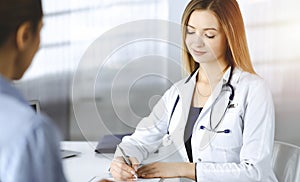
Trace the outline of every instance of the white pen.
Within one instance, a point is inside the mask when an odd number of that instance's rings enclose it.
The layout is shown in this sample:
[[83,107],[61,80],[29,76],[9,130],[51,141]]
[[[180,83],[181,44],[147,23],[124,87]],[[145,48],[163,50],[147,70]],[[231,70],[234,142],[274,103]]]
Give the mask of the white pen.
[[[118,145],[117,146],[121,152],[122,154],[122,156],[125,162],[128,166],[132,167],[132,164],[130,160],[129,161],[129,156],[127,156],[122,148]],[[133,174],[136,179],[139,177],[137,175],[134,171],[134,174]]]

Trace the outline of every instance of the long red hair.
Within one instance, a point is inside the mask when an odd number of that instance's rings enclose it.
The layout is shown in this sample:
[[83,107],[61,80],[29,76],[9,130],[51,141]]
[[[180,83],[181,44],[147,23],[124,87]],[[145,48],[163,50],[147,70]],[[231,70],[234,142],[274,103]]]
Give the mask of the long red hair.
[[252,65],[250,58],[246,37],[243,19],[240,10],[238,3],[234,0],[191,0],[185,9],[182,19],[182,38],[183,50],[182,54],[183,62],[187,72],[191,73],[194,70],[200,65],[196,62],[195,62],[191,55],[188,51],[187,47],[185,43],[186,35],[186,28],[188,24],[189,19],[192,13],[196,10],[208,10],[212,12],[216,17],[220,23],[223,30],[225,34],[227,42],[226,54],[226,59],[231,66],[237,67],[245,71],[256,74]]

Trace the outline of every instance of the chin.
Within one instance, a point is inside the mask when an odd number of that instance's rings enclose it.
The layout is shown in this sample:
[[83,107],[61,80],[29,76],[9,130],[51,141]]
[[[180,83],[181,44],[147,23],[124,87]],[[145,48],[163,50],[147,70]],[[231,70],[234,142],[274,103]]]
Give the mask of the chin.
[[200,64],[207,63],[211,63],[215,61],[216,60],[211,60],[200,58],[196,58],[198,59],[194,59],[194,61]]

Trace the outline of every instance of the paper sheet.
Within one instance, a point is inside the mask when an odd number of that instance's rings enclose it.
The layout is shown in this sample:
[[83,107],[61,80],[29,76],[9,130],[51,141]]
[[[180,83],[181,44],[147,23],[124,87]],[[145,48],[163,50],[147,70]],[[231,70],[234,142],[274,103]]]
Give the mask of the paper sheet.
[[[137,181],[146,182],[161,182],[164,180],[159,178],[148,179],[138,178]],[[103,179],[107,179],[113,181],[115,180],[112,178],[105,178],[97,176],[93,177],[90,181],[89,179],[89,182],[98,182]]]

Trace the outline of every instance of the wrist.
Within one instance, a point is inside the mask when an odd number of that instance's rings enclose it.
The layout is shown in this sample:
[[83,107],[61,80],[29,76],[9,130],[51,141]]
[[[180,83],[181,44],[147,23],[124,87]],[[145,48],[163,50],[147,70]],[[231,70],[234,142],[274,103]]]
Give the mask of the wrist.
[[178,174],[179,174],[178,178],[179,177],[187,178],[195,180],[195,163],[188,163],[184,162],[186,163],[180,163],[180,167],[176,168],[179,169]]

